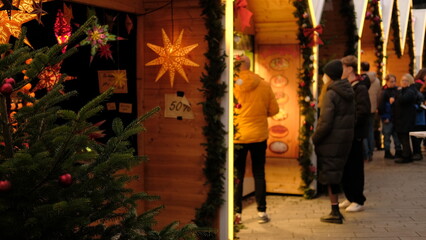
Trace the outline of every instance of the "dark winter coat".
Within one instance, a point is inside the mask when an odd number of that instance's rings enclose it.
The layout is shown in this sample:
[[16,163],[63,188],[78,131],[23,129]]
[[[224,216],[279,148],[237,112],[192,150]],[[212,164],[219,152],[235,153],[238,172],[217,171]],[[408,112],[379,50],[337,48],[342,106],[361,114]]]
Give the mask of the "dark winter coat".
[[391,104],[389,99],[392,98],[390,97],[396,98],[397,92],[398,91],[397,87],[392,88],[384,87],[382,90],[379,100],[378,111],[380,116],[382,120],[386,120],[393,121],[393,104]]
[[399,133],[407,133],[413,129],[415,125],[415,121],[416,111],[415,106],[417,97],[417,93],[415,87],[415,85],[411,85],[411,86],[400,89],[397,93],[394,105],[394,119],[395,131]]
[[355,132],[354,138],[358,139],[362,139],[368,137],[368,127],[369,129],[368,120],[371,113],[371,107],[368,90],[367,86],[362,83],[363,81],[356,80],[351,83],[355,96],[356,117],[354,130]]
[[339,184],[343,175],[343,171],[352,143],[354,133],[355,115],[354,92],[350,84],[347,80],[338,80],[332,82],[328,87],[324,97],[322,106],[316,129],[312,137],[313,142],[315,146],[315,150],[318,160],[319,182],[323,184]]

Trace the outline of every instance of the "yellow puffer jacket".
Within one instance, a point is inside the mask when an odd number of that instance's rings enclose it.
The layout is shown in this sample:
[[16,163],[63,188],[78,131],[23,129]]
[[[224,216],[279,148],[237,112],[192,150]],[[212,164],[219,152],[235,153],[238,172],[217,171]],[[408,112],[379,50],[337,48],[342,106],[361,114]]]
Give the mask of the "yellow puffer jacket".
[[242,70],[237,77],[243,81],[238,80],[234,87],[234,95],[240,105],[240,108],[236,107],[235,110],[234,124],[236,125],[236,131],[234,139],[234,143],[249,143],[262,142],[268,138],[268,126],[267,117],[271,117],[278,113],[279,109],[277,101],[269,83],[265,81],[258,75],[248,70]]

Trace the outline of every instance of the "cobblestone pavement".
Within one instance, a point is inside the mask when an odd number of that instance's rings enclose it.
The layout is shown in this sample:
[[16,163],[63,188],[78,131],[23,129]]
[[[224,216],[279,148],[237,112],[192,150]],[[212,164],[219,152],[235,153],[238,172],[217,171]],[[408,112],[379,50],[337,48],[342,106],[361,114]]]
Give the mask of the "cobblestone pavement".
[[[252,198],[247,200],[247,205],[243,210],[242,218],[244,227],[237,235],[241,240],[273,240],[296,239],[304,240],[319,239],[362,239],[411,240],[426,239],[426,158],[421,161],[405,164],[395,164],[393,160],[383,159],[384,151],[375,151],[373,161],[365,165],[365,195],[367,199],[364,212],[348,213],[342,210],[345,220],[343,224],[333,224],[320,222],[320,217],[330,212],[330,205],[328,196],[322,195],[310,201],[298,196],[279,196],[275,195],[267,196],[268,212],[272,221],[265,224],[257,224],[257,218],[256,205]],[[343,201],[345,196],[340,195],[338,200]],[[422,155],[426,156],[425,151]]]

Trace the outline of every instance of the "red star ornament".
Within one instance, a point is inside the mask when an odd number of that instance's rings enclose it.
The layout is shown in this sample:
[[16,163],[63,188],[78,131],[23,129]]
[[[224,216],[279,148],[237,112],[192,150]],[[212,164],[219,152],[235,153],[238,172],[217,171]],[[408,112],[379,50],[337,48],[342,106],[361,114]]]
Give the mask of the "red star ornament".
[[[60,71],[62,62],[61,62],[54,65],[45,67],[42,72],[38,75],[39,81],[33,91],[35,91],[34,92],[38,90],[45,89],[48,91],[52,90],[53,86],[59,82],[60,81],[63,74]],[[67,76],[64,80],[65,81],[76,79],[76,77]]]

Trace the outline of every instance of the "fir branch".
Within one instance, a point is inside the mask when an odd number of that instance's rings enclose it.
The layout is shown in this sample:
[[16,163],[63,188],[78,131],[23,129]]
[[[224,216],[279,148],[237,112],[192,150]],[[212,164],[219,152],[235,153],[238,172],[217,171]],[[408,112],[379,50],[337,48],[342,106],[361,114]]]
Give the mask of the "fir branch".
[[402,54],[401,49],[401,36],[400,27],[399,16],[398,18],[399,12],[398,1],[394,1],[393,10],[392,9],[391,27],[393,31],[393,39],[394,49],[396,54],[398,58],[401,58]]
[[11,130],[9,120],[9,115],[7,109],[7,102],[6,98],[8,98],[2,94],[0,94],[0,111],[1,123],[3,139],[5,146],[5,155],[6,159],[2,159],[2,161],[0,161],[0,163],[4,161],[8,158],[12,158],[13,156],[13,147]]
[[[203,127],[203,133],[206,138],[207,142],[202,144],[205,148],[206,153],[205,157],[205,163],[203,171],[206,178],[206,183],[209,187],[209,192],[206,200],[201,207],[196,209],[196,214],[194,222],[199,226],[206,227],[212,227],[216,218],[218,210],[224,201],[223,199],[224,187],[226,156],[227,149],[224,144],[226,132],[219,118],[223,115],[224,110],[220,105],[220,99],[225,95],[227,87],[226,84],[221,82],[220,77],[226,67],[225,60],[226,56],[223,52],[220,45],[224,37],[224,30],[222,24],[222,19],[224,15],[224,7],[219,0],[200,0],[199,2],[205,22],[205,25],[208,32],[205,38],[208,43],[208,49],[205,55],[209,61],[209,64],[205,64],[205,69],[208,74],[203,73],[200,80],[203,84],[201,91],[206,99],[202,104],[204,116],[207,126]],[[210,237],[214,238],[214,234]]]
[[350,55],[356,55],[359,37],[357,33],[356,18],[353,2],[344,0],[345,1],[341,1],[342,6],[341,7],[340,13],[342,17],[346,19],[346,34],[347,38],[346,45],[346,49],[344,54],[345,56]]
[[298,94],[299,98],[300,114],[304,119],[303,124],[299,132],[299,155],[298,160],[301,167],[301,171],[302,185],[299,187],[303,190],[305,198],[309,199],[314,197],[314,190],[309,187],[315,176],[315,171],[310,170],[314,168],[311,161],[311,157],[313,150],[310,140],[313,133],[316,112],[315,108],[315,104],[312,104],[313,96],[311,90],[313,73],[312,48],[308,47],[307,46],[310,40],[303,33],[303,28],[311,28],[312,26],[308,18],[304,17],[309,8],[307,0],[296,0],[292,2],[296,9],[293,14],[298,19],[297,22],[299,28],[297,36],[301,50],[303,60],[302,67],[299,71],[298,77],[299,81]]

